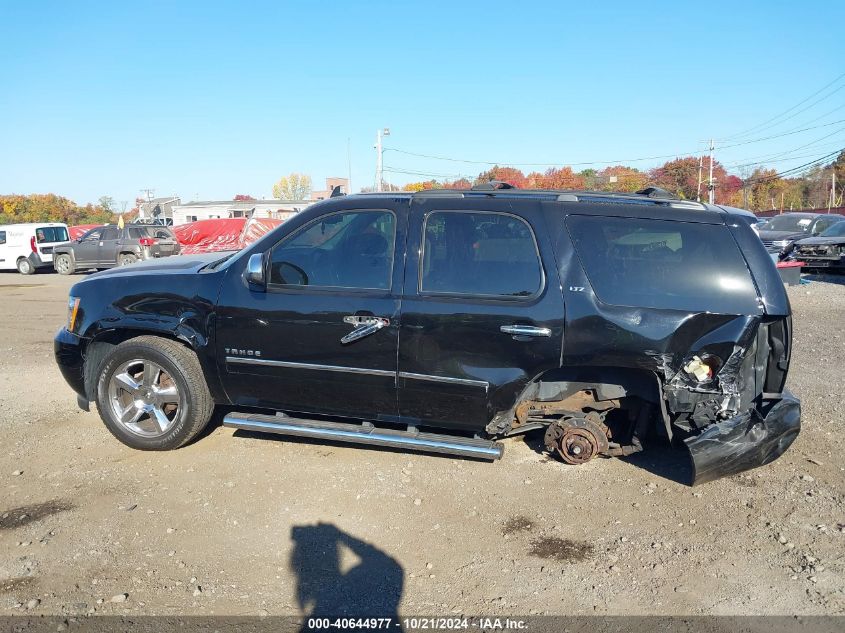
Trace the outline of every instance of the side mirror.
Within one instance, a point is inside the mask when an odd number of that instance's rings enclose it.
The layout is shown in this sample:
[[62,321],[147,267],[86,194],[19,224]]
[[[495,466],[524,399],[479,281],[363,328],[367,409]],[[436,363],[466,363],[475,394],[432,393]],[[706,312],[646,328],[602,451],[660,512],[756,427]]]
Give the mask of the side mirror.
[[247,263],[244,273],[244,278],[247,282],[247,283],[263,287],[265,286],[265,281],[263,255],[259,253],[250,256]]

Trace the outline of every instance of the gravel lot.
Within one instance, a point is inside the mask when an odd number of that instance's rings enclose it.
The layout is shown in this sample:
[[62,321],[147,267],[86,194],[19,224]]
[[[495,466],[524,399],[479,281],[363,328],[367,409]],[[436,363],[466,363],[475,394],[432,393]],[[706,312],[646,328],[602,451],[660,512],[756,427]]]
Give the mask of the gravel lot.
[[492,614],[845,614],[845,406],[845,333],[845,277],[814,277],[812,283],[788,289],[794,310],[795,341],[789,387],[804,401],[803,432],[785,456],[770,466],[692,489],[676,481],[684,453],[657,446],[630,460],[600,459],[579,467],[567,467],[541,454],[539,437],[507,439],[504,458],[493,464],[440,457],[258,437],[222,428],[218,416],[202,439],[176,452],[144,453],[125,448],[108,433],[96,413],[79,411],[52,358],[52,336],[65,320],[67,291],[75,279],[49,274],[0,274],[0,525],[0,614],[298,614],[350,604],[397,610],[402,615]]

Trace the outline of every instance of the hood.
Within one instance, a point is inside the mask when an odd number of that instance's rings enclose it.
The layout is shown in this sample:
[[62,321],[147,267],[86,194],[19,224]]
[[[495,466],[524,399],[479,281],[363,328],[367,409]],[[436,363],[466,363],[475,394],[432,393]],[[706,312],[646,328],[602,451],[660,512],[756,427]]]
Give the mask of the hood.
[[759,230],[758,234],[761,240],[766,241],[787,240],[795,240],[807,237],[807,233],[800,231],[791,231]]
[[90,275],[88,279],[106,278],[120,275],[129,276],[140,276],[186,274],[196,273],[204,267],[233,254],[238,251],[219,251],[211,253],[187,255],[179,255],[140,261],[127,266],[120,266]]
[[795,245],[845,245],[845,236],[817,236],[803,239],[797,241]]

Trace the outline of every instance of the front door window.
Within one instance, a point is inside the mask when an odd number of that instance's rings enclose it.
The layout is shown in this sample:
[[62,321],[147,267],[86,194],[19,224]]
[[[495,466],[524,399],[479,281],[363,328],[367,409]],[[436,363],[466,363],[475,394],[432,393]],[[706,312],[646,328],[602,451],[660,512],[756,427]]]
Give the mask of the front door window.
[[390,211],[352,211],[332,214],[319,218],[279,244],[273,250],[270,259],[269,281],[271,285],[287,287],[380,289],[389,290],[391,281],[395,235],[395,216]]

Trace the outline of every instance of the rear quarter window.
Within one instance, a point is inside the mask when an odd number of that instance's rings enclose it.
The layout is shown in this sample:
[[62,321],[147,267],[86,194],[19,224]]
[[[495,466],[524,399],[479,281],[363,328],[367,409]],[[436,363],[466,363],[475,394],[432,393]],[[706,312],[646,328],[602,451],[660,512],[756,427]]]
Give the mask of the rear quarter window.
[[734,314],[760,314],[757,293],[744,257],[726,226],[661,220],[572,215],[567,218],[566,225],[576,251],[595,293],[602,302],[614,305]]

